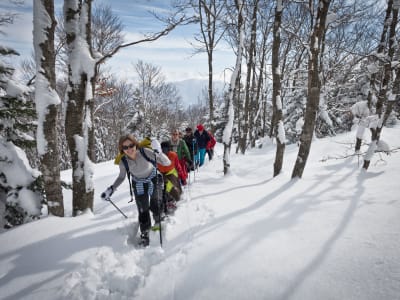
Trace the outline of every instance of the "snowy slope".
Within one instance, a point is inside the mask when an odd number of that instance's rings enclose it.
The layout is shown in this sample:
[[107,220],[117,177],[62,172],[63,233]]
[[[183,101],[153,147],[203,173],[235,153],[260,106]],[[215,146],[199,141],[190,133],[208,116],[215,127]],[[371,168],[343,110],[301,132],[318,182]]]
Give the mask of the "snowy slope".
[[[205,164],[191,179],[192,184],[188,186],[176,212],[164,225],[164,245],[160,249],[158,233],[152,233],[150,247],[143,249],[136,247],[137,214],[134,206],[129,201],[129,187],[127,181],[113,196],[113,201],[130,217],[126,220],[112,205],[99,199],[99,195],[115,178],[119,169],[110,162],[96,165],[96,198],[94,214],[88,213],[75,218],[48,217],[0,234],[0,299],[39,299],[43,300],[64,299],[173,299],[178,300],[197,299],[364,299],[400,299],[400,186],[400,151],[389,156],[376,154],[367,173],[359,168],[363,159],[356,156],[341,157],[351,154],[355,132],[332,138],[314,141],[302,180],[289,180],[297,152],[297,146],[288,146],[285,155],[283,174],[272,179],[272,172],[275,147],[267,142],[263,148],[249,151],[245,156],[232,154],[232,174],[226,177],[222,174],[221,148],[216,148],[217,158]],[[393,148],[400,148],[400,128],[385,129],[382,138]],[[70,211],[71,194],[65,192],[66,206]],[[64,178],[70,178],[70,172],[64,172]]]

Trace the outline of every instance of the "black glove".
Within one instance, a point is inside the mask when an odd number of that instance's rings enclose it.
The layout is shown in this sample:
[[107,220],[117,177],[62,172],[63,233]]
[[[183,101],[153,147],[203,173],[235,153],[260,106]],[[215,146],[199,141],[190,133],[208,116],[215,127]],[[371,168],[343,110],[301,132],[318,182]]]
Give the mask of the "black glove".
[[105,190],[107,191],[104,191],[101,195],[102,200],[108,201],[111,196],[112,195],[114,191],[112,186],[109,187]]

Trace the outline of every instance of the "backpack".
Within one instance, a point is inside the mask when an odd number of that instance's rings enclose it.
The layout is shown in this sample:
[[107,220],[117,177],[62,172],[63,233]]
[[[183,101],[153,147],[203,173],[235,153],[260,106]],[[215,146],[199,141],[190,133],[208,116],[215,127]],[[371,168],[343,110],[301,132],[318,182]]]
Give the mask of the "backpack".
[[[129,202],[132,202],[133,200],[133,195],[131,179],[130,180],[131,175],[129,169],[129,167],[127,159],[125,155],[124,154],[121,158],[122,161],[126,170],[128,182],[129,182],[130,189],[130,193],[131,199]],[[139,150],[143,157],[149,162],[157,169],[156,162],[156,160],[154,160],[148,157],[142,147],[139,147]]]

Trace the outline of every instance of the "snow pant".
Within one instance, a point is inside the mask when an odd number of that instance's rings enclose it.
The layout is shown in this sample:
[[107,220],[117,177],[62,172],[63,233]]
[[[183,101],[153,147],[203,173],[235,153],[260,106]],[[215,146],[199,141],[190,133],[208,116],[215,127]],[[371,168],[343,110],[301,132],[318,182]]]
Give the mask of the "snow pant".
[[206,149],[204,148],[199,148],[198,152],[198,156],[199,166],[202,166],[204,163],[205,159]]
[[160,215],[163,210],[163,192],[164,186],[162,174],[158,174],[152,179],[153,185],[153,192],[150,196],[148,192],[149,186],[148,182],[144,184],[144,194],[140,195],[137,194],[136,183],[132,181],[135,198],[138,211],[138,220],[141,232],[145,232],[149,230],[151,226],[151,222],[150,211],[152,212],[155,222],[159,222],[160,218]]
[[206,151],[208,155],[210,161],[211,160],[212,160],[214,152],[213,148],[209,148],[211,149],[207,149]]

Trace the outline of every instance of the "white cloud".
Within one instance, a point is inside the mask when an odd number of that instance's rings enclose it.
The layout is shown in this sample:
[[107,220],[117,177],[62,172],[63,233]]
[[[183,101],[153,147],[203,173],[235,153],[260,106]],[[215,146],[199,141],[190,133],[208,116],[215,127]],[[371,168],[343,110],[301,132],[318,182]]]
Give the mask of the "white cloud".
[[[160,67],[169,82],[191,78],[202,79],[207,78],[208,71],[207,58],[204,53],[194,55],[194,49],[191,44],[194,40],[194,34],[198,30],[197,25],[190,25],[177,28],[168,35],[150,43],[144,43],[123,49],[106,63],[118,76],[130,76],[133,71],[133,66],[139,59]],[[125,42],[133,42],[144,38],[143,33],[154,33],[162,31],[165,26],[155,19],[148,11],[167,12],[167,1],[161,0],[154,1],[142,0],[118,0],[114,1],[101,1],[112,6],[113,12],[117,14],[125,26]],[[19,9],[20,16],[13,25],[1,28],[8,34],[1,39],[4,44],[12,47],[20,53],[22,59],[30,57],[33,50],[33,43],[32,0],[25,0],[25,6]],[[220,44],[216,50],[214,57],[214,71],[216,78],[223,79],[225,69],[234,66],[234,55],[227,45]],[[56,11],[62,10],[62,0],[55,0]],[[5,3],[0,3],[0,9],[5,10]]]

